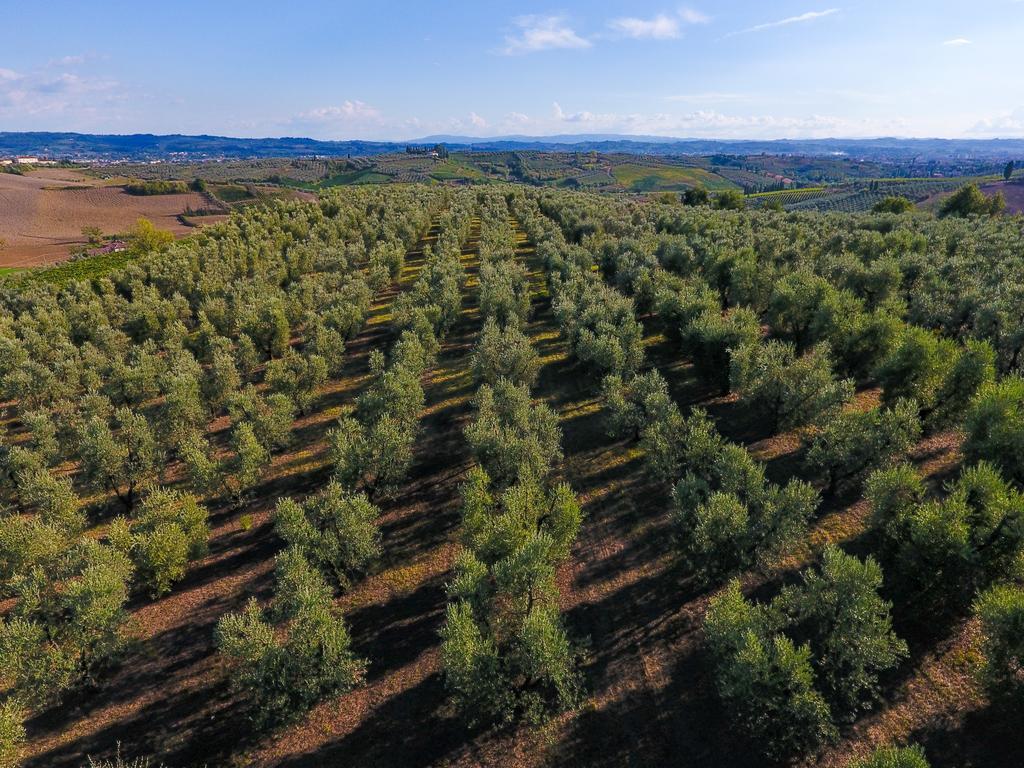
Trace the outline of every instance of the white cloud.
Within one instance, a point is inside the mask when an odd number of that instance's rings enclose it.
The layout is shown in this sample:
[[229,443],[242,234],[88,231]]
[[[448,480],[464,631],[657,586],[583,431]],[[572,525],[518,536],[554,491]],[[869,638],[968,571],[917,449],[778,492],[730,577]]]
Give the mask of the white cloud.
[[759,24],[737,32],[731,33],[731,35],[743,34],[761,31],[774,28],[812,21],[824,17],[832,15],[839,12],[839,8],[832,8],[820,11],[812,11],[775,21]]
[[17,72],[13,70],[6,68],[0,68],[0,80],[13,81],[21,78],[22,76]]
[[945,46],[956,47],[960,47],[972,44],[972,41],[968,39],[960,37],[961,38],[956,38],[947,40],[942,43]]
[[671,39],[680,37],[680,28],[679,19],[660,14],[651,19],[644,19],[632,17],[626,17],[614,19],[608,22],[609,28],[618,33],[636,39],[648,38],[653,39]]
[[487,125],[487,121],[482,117],[474,112],[470,112],[470,122],[474,127],[479,128],[485,128]]
[[992,138],[997,137],[1007,138],[1024,137],[1024,106],[1015,110],[1003,113],[994,117],[979,120],[967,133],[973,135]]
[[710,22],[710,17],[694,9],[681,7],[674,16],[661,13],[649,19],[634,17],[621,17],[610,20],[607,25],[616,35],[639,39],[674,39],[680,37],[682,33],[682,25],[704,24]]
[[909,122],[899,117],[885,120],[858,119],[818,114],[801,116],[757,115],[726,114],[712,109],[701,109],[684,113],[596,113],[588,111],[567,112],[558,102],[553,102],[551,120],[537,121],[531,127],[540,133],[572,132],[577,133],[609,133],[655,135],[672,137],[756,139],[791,138],[863,137],[889,135],[908,135],[911,131]]
[[699,11],[687,7],[679,8],[678,15],[686,24],[705,24],[710,22],[711,18],[707,15]]
[[376,108],[358,100],[346,100],[341,104],[316,108],[303,113],[299,117],[305,120],[321,122],[326,121],[378,121],[382,118],[380,111]]
[[529,15],[517,18],[513,21],[519,29],[518,35],[508,35],[505,39],[505,46],[502,52],[508,56],[553,49],[581,49],[591,47],[591,42],[583,38],[567,25],[563,15]]

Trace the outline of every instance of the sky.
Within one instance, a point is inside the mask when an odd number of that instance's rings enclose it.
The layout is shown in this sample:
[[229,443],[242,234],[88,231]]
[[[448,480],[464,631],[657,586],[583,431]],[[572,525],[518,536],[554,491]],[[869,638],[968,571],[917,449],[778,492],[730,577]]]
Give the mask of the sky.
[[742,139],[902,136],[965,138],[1024,137],[1024,0],[784,0],[777,2],[690,0],[681,5],[668,0],[430,1],[225,0],[164,3],[105,0],[0,0],[4,32],[0,48],[0,130],[112,133],[200,133],[236,136],[305,136],[322,139],[406,140],[434,134],[481,136],[603,133]]

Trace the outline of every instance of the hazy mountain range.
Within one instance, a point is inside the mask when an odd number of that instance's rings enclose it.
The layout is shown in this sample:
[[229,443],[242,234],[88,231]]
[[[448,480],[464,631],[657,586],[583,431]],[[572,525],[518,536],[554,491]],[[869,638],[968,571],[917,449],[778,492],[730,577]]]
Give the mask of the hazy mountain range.
[[444,143],[450,150],[499,151],[531,150],[540,151],[590,151],[664,155],[773,154],[818,156],[843,155],[866,160],[950,159],[961,158],[1004,160],[1024,158],[1024,139],[920,139],[894,138],[848,139],[721,140],[609,134],[580,134],[541,136],[510,135],[483,138],[453,135],[435,135],[403,142],[382,142],[357,140],[326,141],[297,137],[265,138],[239,138],[203,135],[164,135],[142,134],[120,135],[39,132],[0,132],[0,156],[34,155],[81,160],[127,160],[288,157],[325,156],[329,157],[362,156],[402,151],[408,146]]

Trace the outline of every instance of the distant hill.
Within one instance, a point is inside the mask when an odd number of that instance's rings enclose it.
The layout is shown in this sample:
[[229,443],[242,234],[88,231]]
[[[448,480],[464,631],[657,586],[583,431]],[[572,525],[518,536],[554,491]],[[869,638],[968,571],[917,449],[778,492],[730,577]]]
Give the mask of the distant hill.
[[430,136],[410,142],[414,144],[444,143],[451,149],[469,149],[480,151],[534,150],[541,151],[589,151],[663,155],[754,155],[758,154],[816,156],[838,155],[867,160],[948,160],[958,158],[988,159],[992,160],[1021,158],[1024,154],[1024,139],[912,139],[902,138],[836,139],[726,140],[640,136],[579,134],[532,137],[515,135],[484,138],[453,135]]
[[93,159],[165,160],[180,157],[190,159],[227,158],[306,157],[313,155],[340,157],[351,155],[374,155],[404,149],[404,144],[363,141],[323,141],[293,137],[249,139],[203,135],[192,136],[175,134],[169,135],[138,134],[122,135],[34,132],[0,132],[0,156],[29,155],[43,155],[56,158]]
[[734,140],[682,139],[668,137],[586,134],[529,137],[520,135],[481,138],[452,135],[429,136],[407,142],[323,141],[298,137],[264,138],[141,134],[119,135],[37,132],[0,132],[0,156],[33,155],[81,160],[152,160],[230,158],[307,157],[313,155],[335,157],[376,155],[404,150],[407,145],[446,144],[450,150],[503,151],[526,150],[671,155],[759,155],[845,156],[865,160],[927,160],[974,159],[1003,160],[1024,158],[1024,139],[963,140],[882,138],[872,139],[829,139],[744,141]]

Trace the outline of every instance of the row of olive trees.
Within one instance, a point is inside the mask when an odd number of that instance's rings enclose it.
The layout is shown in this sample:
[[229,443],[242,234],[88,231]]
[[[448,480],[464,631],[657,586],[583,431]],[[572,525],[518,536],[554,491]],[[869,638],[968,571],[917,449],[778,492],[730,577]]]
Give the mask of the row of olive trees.
[[569,486],[555,483],[550,476],[561,455],[558,416],[545,405],[532,400],[529,387],[536,373],[536,358],[522,329],[530,312],[530,288],[516,256],[514,233],[505,200],[494,196],[481,206],[480,305],[485,324],[472,357],[479,388],[473,401],[474,417],[464,432],[476,463],[462,487],[461,551],[449,590],[449,605],[442,633],[442,654],[447,684],[463,717],[472,725],[541,721],[551,713],[571,706],[578,700],[579,684],[575,651],[560,618],[556,571],[569,555],[581,521],[581,508]]
[[[462,272],[459,247],[467,235],[471,208],[463,201],[455,201],[439,217],[434,249],[425,249],[423,268],[410,290],[394,302],[393,329],[399,334],[387,358],[377,349],[370,356],[370,383],[329,436],[335,477],[319,492],[301,501],[283,497],[274,509],[274,529],[287,546],[277,559],[274,598],[265,609],[252,599],[242,612],[226,614],[217,625],[216,641],[229,669],[232,686],[248,700],[256,725],[271,728],[296,718],[319,700],[344,693],[360,683],[366,663],[354,654],[344,618],[334,604],[335,589],[345,590],[372,568],[382,553],[377,519],[381,513],[370,498],[396,487],[405,476],[413,458],[412,450],[425,397],[420,379],[434,363],[442,337],[461,304]],[[404,259],[395,259],[389,274],[394,278]]]
[[413,448],[424,403],[421,378],[435,363],[441,342],[460,313],[465,275],[461,257],[462,244],[468,236],[472,208],[466,202],[445,212],[433,248],[425,247],[423,267],[411,288],[396,299],[393,308],[393,326],[399,335],[387,358],[378,349],[370,353],[371,383],[356,401],[355,407],[342,417],[329,437],[336,478],[345,487],[365,490],[370,496],[393,489],[404,479],[413,460]]

